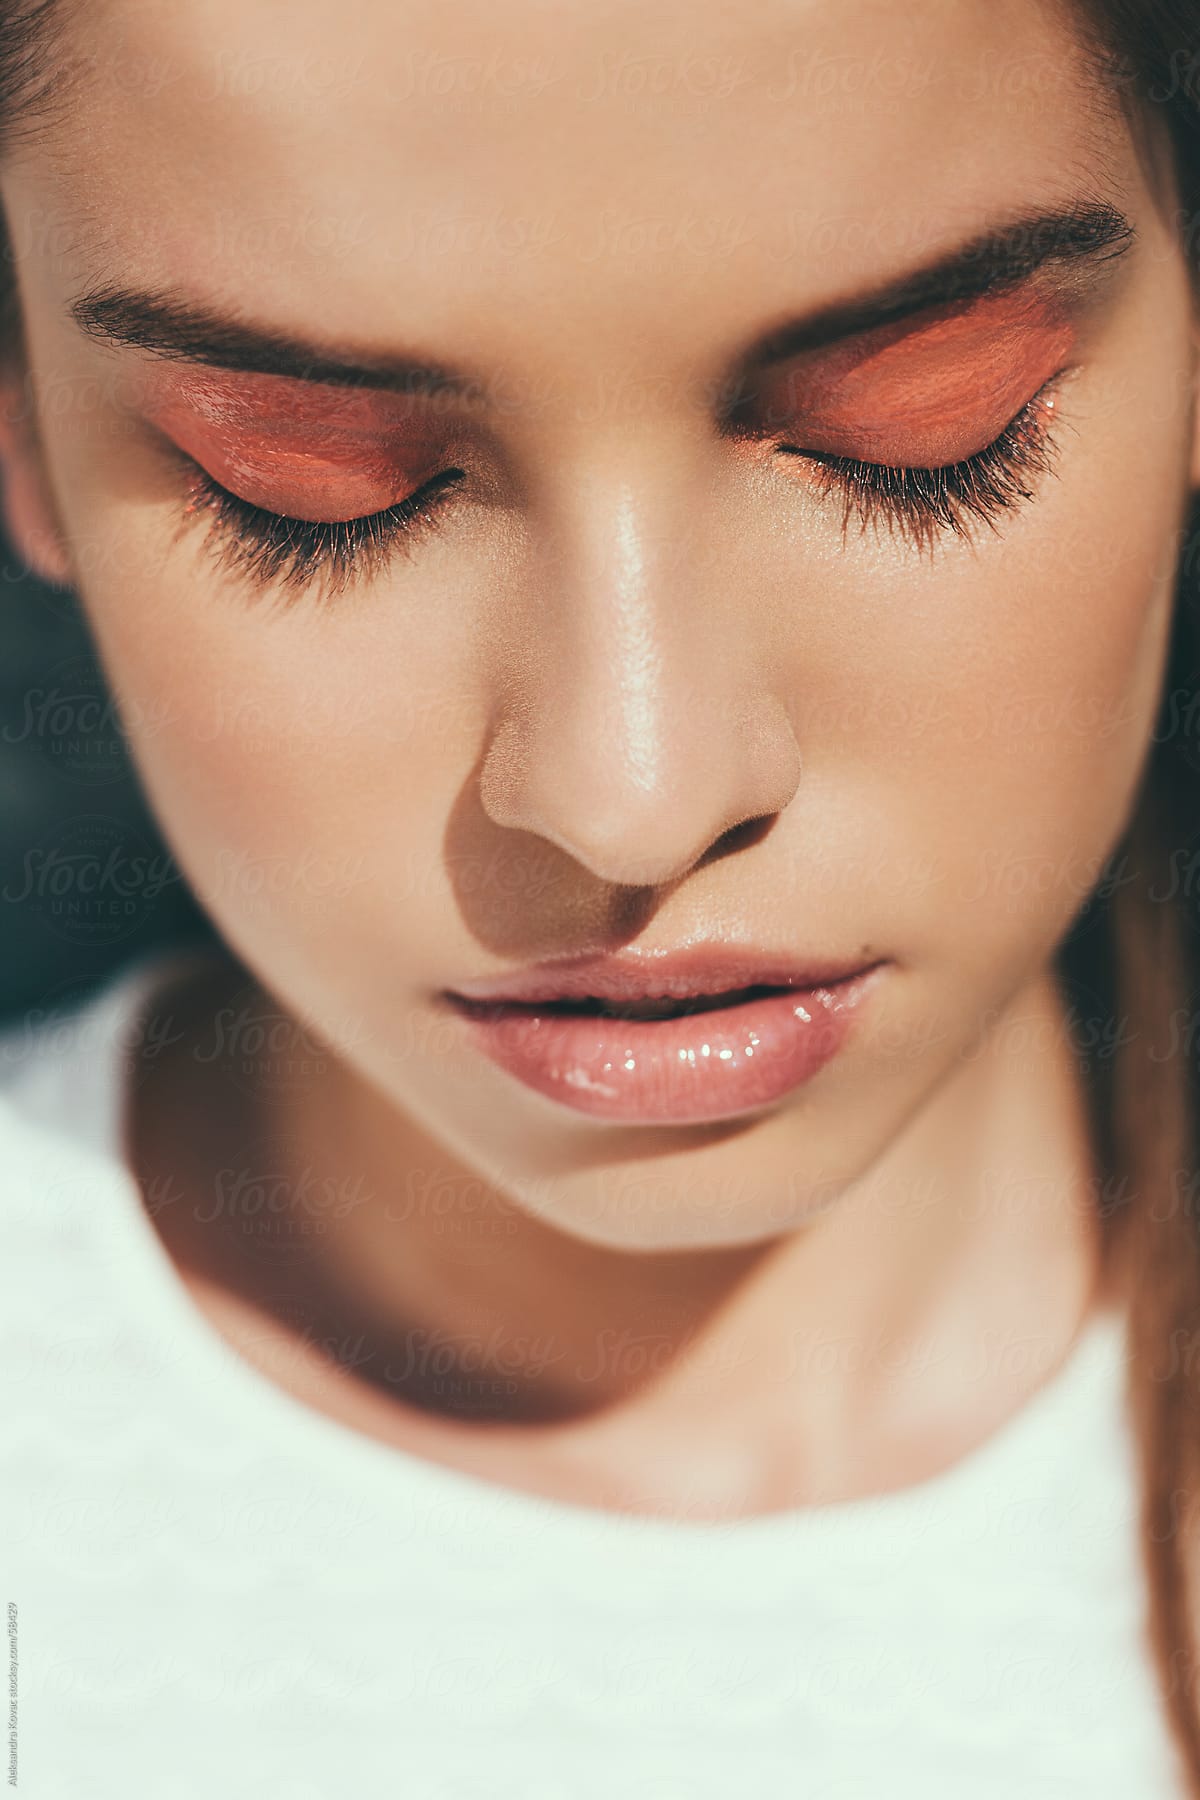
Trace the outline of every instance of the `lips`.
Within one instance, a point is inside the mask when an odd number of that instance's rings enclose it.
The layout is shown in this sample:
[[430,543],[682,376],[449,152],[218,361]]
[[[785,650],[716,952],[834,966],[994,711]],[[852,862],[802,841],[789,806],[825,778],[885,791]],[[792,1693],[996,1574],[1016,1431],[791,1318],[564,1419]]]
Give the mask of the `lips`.
[[670,952],[632,951],[568,958],[503,975],[464,982],[451,991],[464,999],[521,1002],[600,999],[615,1002],[660,998],[685,999],[724,994],[753,985],[807,991],[837,983],[875,964],[848,960],[805,963],[748,947],[696,945]]
[[462,1001],[463,1007],[475,1016],[484,1017],[504,1011],[626,1019],[657,1020],[690,1015],[700,1012],[721,1010],[787,990],[780,987],[761,984],[679,998],[669,994],[648,995],[644,998],[610,999],[590,994],[580,998],[557,998],[534,1001]]
[[812,1077],[838,1053],[848,1033],[853,1011],[883,968],[881,963],[802,968],[761,954],[699,947],[662,956],[623,954],[559,963],[466,984],[442,997],[463,1020],[476,1047],[526,1086],[578,1112],[625,1123],[691,1123],[733,1118],[773,1102]]

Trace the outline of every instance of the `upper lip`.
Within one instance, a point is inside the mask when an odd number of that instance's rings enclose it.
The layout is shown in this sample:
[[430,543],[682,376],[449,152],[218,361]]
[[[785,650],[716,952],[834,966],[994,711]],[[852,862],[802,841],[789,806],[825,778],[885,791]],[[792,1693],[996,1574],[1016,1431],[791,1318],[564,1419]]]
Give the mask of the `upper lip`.
[[800,964],[793,958],[748,946],[695,945],[684,949],[658,952],[629,950],[546,962],[518,971],[464,982],[449,991],[452,997],[491,1002],[532,1002],[594,998],[611,1001],[693,998],[762,985],[807,991],[844,981],[875,966],[881,959]]

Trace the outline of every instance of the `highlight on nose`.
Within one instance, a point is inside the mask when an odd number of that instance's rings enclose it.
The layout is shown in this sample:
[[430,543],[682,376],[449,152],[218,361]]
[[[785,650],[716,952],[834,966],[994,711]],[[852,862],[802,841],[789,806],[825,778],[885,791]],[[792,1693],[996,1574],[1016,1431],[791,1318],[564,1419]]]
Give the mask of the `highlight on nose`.
[[622,467],[611,486],[595,468],[591,480],[560,491],[543,541],[545,561],[531,572],[530,609],[514,626],[505,664],[514,670],[479,773],[479,800],[494,824],[551,842],[601,881],[627,887],[662,888],[711,857],[738,827],[781,813],[796,793],[802,758],[771,650],[757,641],[746,611],[730,604],[737,572],[724,537],[697,502],[706,474],[691,463],[650,468],[643,459],[634,478]]
[[755,729],[720,727],[711,709],[694,699],[665,718],[654,756],[632,756],[611,727],[589,726],[587,707],[555,706],[534,715],[526,705],[508,716],[493,739],[479,774],[481,806],[495,825],[538,835],[605,883],[631,887],[663,887],[731,850],[749,847],[793,798],[800,778],[800,750],[785,711],[779,707]]

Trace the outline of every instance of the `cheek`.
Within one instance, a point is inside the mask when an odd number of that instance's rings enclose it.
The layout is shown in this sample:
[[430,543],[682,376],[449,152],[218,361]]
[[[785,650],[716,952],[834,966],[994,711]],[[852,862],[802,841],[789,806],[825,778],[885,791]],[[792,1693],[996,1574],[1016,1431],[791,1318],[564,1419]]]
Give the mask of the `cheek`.
[[[442,827],[471,754],[463,733],[464,711],[483,714],[480,700],[462,692],[462,660],[453,647],[410,629],[380,642],[377,629],[309,614],[270,618],[263,606],[243,605],[213,575],[186,573],[176,562],[157,580],[163,547],[148,534],[141,548],[122,536],[86,593],[89,618],[118,703],[141,779],[165,835],[196,896],[234,943],[271,969],[289,942],[344,951],[355,935],[347,920],[366,921],[373,912],[404,958],[404,922],[423,906],[437,908],[435,882]],[[437,696],[417,707],[411,696]]]
[[185,877],[230,942],[263,969],[280,971],[302,995],[324,964],[346,993],[376,991],[381,947],[402,981],[436,951],[456,915],[443,852],[447,819],[471,767],[488,714],[485,684],[489,638],[478,628],[484,585],[495,578],[495,560],[478,559],[465,579],[459,566],[401,572],[385,596],[377,590],[323,611],[304,597],[283,614],[266,597],[244,599],[237,583],[210,563],[199,539],[175,541],[180,505],[156,458],[132,439],[111,438],[103,455],[79,432],[63,428],[52,444],[72,542],[81,551],[83,602],[147,797]]
[[[228,644],[192,645],[187,691],[174,693],[170,733],[134,745],[147,787],[204,904],[231,929],[323,940],[351,916],[361,921],[386,898],[393,941],[404,939],[395,927],[436,870],[440,823],[452,802],[459,761],[452,740],[407,729],[384,688],[366,686],[362,668],[320,654],[315,645],[269,672],[242,677],[236,627]],[[161,687],[170,674],[144,666],[138,684]]]
[[1145,443],[1152,473],[1130,486],[1126,463],[1102,450],[1077,461],[1000,543],[982,539],[978,562],[966,557],[914,588],[903,634],[895,633],[882,653],[892,722],[864,749],[878,773],[887,768],[892,811],[887,828],[898,858],[923,845],[931,882],[910,904],[899,881],[898,909],[913,937],[967,982],[1006,981],[1050,952],[1095,884],[1130,815],[1156,721],[1175,594],[1178,533],[1185,501],[1176,436]]

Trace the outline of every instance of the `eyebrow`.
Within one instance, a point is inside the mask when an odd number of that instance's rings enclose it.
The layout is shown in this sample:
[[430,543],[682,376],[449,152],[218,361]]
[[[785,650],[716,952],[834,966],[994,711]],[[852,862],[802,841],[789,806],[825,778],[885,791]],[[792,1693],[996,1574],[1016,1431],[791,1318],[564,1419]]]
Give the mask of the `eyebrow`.
[[456,372],[433,360],[410,356],[375,357],[248,322],[237,312],[224,313],[173,292],[136,291],[109,284],[89,290],[69,304],[67,313],[88,337],[112,347],[138,350],[176,361],[215,367],[229,372],[285,376],[303,382],[424,394],[477,394],[481,386],[478,378]]
[[[236,373],[279,375],[303,382],[431,395],[447,393],[478,397],[484,386],[477,377],[420,356],[377,357],[253,323],[237,312],[225,313],[172,291],[136,291],[111,283],[92,288],[68,304],[68,314],[85,335],[103,344]],[[1130,221],[1112,204],[1098,200],[1031,212],[978,234],[935,261],[867,293],[831,305],[761,336],[743,361],[758,367],[936,306],[980,297],[1019,285],[1048,264],[1080,269],[1125,255],[1137,237]]]
[[758,340],[747,358],[751,365],[763,366],[934,308],[1016,289],[1041,270],[1053,267],[1081,275],[1127,255],[1138,237],[1130,220],[1111,203],[1076,201],[1061,207],[1025,213],[1006,223],[994,225],[930,263],[864,295],[834,303],[798,321],[771,330]]

